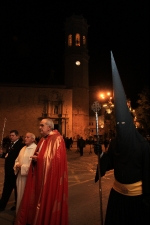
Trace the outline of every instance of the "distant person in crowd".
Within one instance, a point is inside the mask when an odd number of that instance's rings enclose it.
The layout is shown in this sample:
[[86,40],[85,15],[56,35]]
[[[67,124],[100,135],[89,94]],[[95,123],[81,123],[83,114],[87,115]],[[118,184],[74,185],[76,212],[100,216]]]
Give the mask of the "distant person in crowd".
[[9,146],[11,141],[10,140],[9,135],[5,137],[4,136],[2,143],[2,145],[3,149],[7,149]]
[[71,136],[70,138],[70,147],[74,146],[73,145],[73,140]]
[[81,156],[83,156],[83,149],[85,146],[85,139],[84,141],[82,137],[80,137],[77,142],[79,142],[77,144],[79,149],[80,155]]
[[22,141],[19,136],[19,134],[17,130],[11,130],[10,133],[9,137],[10,139],[10,144],[6,150],[6,152],[5,152],[1,149],[0,151],[1,157],[5,159],[4,174],[4,184],[2,194],[0,201],[0,211],[4,211],[7,204],[13,190],[14,188],[15,199],[15,203],[11,210],[15,210],[16,208],[17,195],[16,182],[16,176],[14,173],[13,167],[16,159],[21,149],[24,145],[22,142]]
[[72,146],[73,142],[72,138],[67,137],[63,140],[65,140],[66,148],[68,151],[72,149],[70,149]]
[[35,142],[37,145],[40,140],[40,137],[36,137],[35,140]]
[[17,213],[19,207],[24,191],[27,177],[29,168],[31,161],[31,156],[33,156],[35,149],[37,145],[35,143],[35,136],[33,133],[27,132],[24,139],[25,146],[23,147],[19,153],[19,154],[15,161],[14,167],[14,171],[17,176],[16,185],[17,183],[17,196],[16,213]]
[[15,221],[15,225],[24,225],[28,224],[33,225],[68,225],[68,181],[67,160],[65,143],[63,138],[57,130],[54,130],[54,124],[52,120],[47,118],[41,120],[39,127],[39,130],[42,137],[37,145],[34,155],[32,157],[32,162],[30,166],[26,182],[24,193],[18,211]]
[[67,137],[65,139],[66,150],[67,149],[69,152],[71,145],[70,139]]

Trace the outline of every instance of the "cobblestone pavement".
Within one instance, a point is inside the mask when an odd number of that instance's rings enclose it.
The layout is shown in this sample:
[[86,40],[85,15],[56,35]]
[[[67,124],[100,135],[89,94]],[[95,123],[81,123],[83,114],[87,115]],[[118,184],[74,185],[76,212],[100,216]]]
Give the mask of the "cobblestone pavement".
[[[68,170],[68,176],[69,198],[68,202],[69,204],[69,225],[100,225],[100,201],[99,186],[99,182],[95,183],[94,181],[95,173],[97,165],[97,156],[93,152],[93,148],[92,150],[88,144],[84,149],[84,153],[82,157],[80,156],[75,147],[72,147],[70,151],[66,150],[67,154]],[[105,176],[101,178],[102,190],[102,199],[103,217],[104,221],[109,192],[112,185],[113,179],[113,171],[109,171]],[[15,212],[10,210],[11,206],[12,206],[14,201],[14,197],[13,192],[8,203],[5,211],[0,212],[0,225],[12,225],[15,217]],[[4,159],[0,159],[0,197],[2,192],[4,171],[3,169]],[[91,155],[89,153],[92,151]]]
[[[68,164],[68,170],[69,192],[69,225],[100,225],[100,201],[99,182],[95,183],[94,181],[97,165],[98,160],[96,155],[94,154],[92,149],[92,154],[89,154],[90,150],[90,146],[87,146],[82,157],[77,153],[75,149],[67,152]],[[113,171],[108,171],[105,176],[101,178],[102,195],[103,222],[104,221],[107,204],[109,192],[113,182]]]

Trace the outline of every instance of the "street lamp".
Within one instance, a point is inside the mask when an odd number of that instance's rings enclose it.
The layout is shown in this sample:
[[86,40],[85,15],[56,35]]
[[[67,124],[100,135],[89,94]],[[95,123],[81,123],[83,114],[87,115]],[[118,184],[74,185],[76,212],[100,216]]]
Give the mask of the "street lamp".
[[[112,104],[112,99],[111,92],[107,92],[109,91],[101,93],[100,92],[100,96],[103,102],[104,100],[104,103],[102,105],[103,110],[104,108],[103,114],[104,112],[104,130],[105,134],[104,135],[104,139],[107,137],[108,140],[110,137],[110,132],[111,128],[113,125],[113,118],[112,113],[114,106],[113,102]],[[106,137],[105,136],[106,134]]]
[[102,99],[108,101],[106,102],[102,105],[103,109],[104,107],[106,111],[109,115],[112,111],[113,106],[114,108],[114,104],[112,102],[112,97],[110,92],[105,92],[107,93],[100,93],[101,100]]
[[106,97],[110,98],[111,97],[111,93],[109,92],[105,92],[107,93],[104,92],[102,93],[100,93],[100,97],[103,99],[108,98]]
[[[101,181],[100,166],[100,154],[98,151],[98,167],[99,183],[99,190],[100,206],[100,213],[101,217],[100,220],[101,218],[100,222],[101,220],[101,225],[103,225],[103,217],[102,202],[102,188]],[[91,107],[95,114],[96,120],[96,130],[97,140],[97,144],[101,144],[98,142],[100,142],[99,135],[98,120],[98,114],[101,108],[101,106],[97,100],[96,103],[95,101]]]

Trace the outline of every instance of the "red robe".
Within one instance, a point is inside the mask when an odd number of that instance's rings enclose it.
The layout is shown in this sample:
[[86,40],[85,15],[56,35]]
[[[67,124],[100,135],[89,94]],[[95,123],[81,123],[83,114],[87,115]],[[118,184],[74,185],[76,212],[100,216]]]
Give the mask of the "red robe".
[[[68,225],[68,179],[67,164],[66,149],[64,141],[62,137],[57,130],[53,130],[50,134],[46,139],[41,139],[37,146],[35,151],[39,151],[37,161],[35,165],[31,163],[26,184],[25,190],[15,222],[15,225],[26,225],[27,223],[33,225]],[[43,146],[40,148],[41,144]]]

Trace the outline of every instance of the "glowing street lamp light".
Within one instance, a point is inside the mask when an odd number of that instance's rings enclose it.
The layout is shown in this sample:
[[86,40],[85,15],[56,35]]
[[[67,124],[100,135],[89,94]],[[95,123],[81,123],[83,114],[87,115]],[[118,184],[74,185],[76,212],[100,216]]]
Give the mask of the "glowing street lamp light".
[[106,97],[113,98],[109,96],[112,94],[109,92],[105,93],[100,93],[100,97],[103,99],[105,99]]
[[103,100],[105,98],[104,94],[100,94],[100,96]]
[[100,95],[101,99],[104,99],[102,100],[106,99],[108,100],[105,100],[109,102],[103,104],[102,107],[103,105],[103,109],[104,107],[106,111],[109,115],[112,111],[113,106],[114,108],[114,104],[112,103],[112,99],[111,92],[107,92],[105,93],[101,93]]

